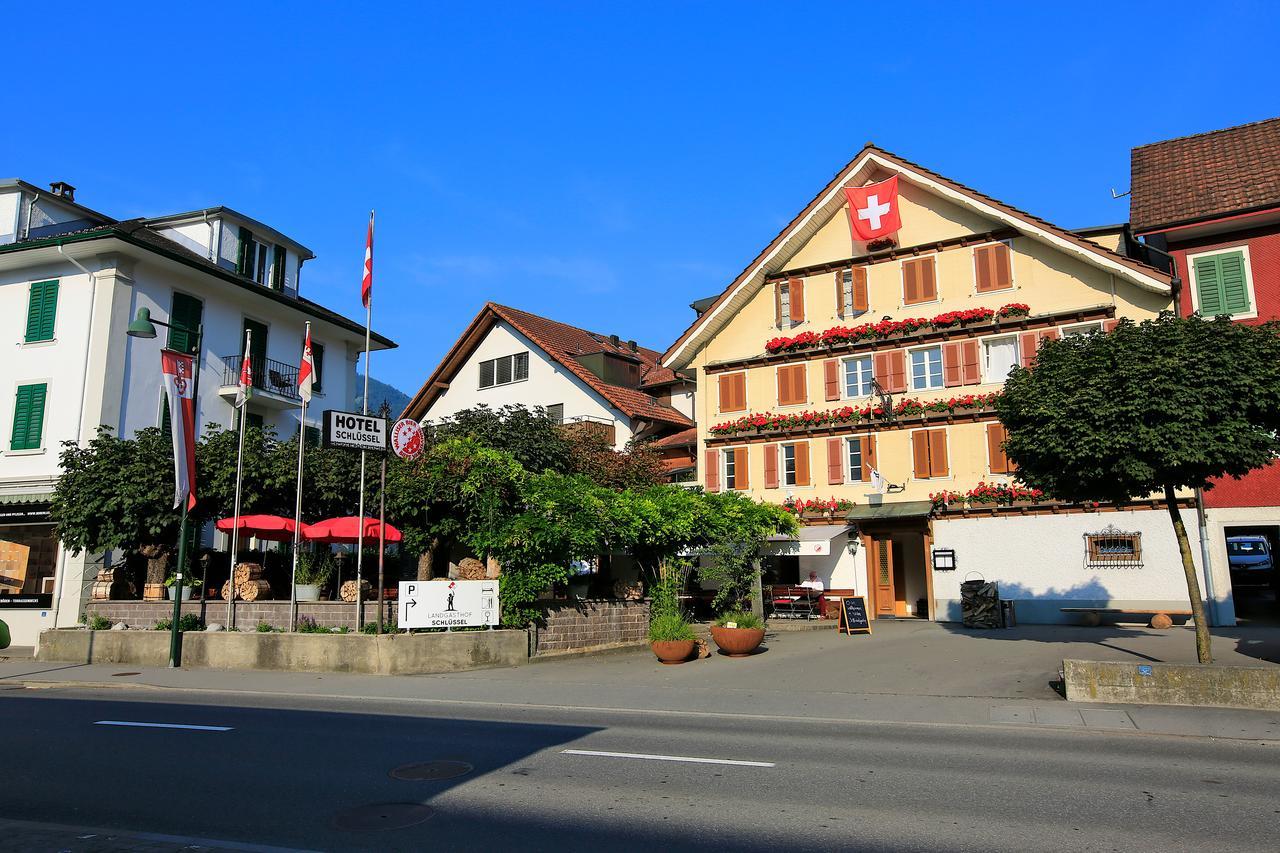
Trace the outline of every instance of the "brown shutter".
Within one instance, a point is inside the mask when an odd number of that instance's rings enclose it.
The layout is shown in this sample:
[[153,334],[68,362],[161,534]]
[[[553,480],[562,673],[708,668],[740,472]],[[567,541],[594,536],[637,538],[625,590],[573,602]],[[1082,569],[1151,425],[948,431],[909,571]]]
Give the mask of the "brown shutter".
[[945,429],[928,430],[929,441],[930,477],[947,477],[949,470]]
[[987,440],[991,473],[1009,473],[1009,462],[1002,446],[1006,436],[1005,430],[1000,422],[986,424]]
[[1026,332],[1019,335],[1019,342],[1021,361],[1022,367],[1029,367],[1034,361],[1039,340],[1039,338],[1035,332]]
[[854,267],[853,272],[853,307],[855,312],[864,312],[869,310],[867,278],[867,267]]
[[1010,247],[1004,243],[1000,243],[993,247],[992,253],[995,285],[993,289],[1000,290],[1007,289],[1012,286],[1011,254]]
[[890,362],[890,352],[885,351],[873,353],[873,377],[882,387],[888,389],[890,382],[891,365]]
[[1103,331],[1108,333],[1114,331],[1117,327],[1119,323],[1119,318],[1104,320],[1103,323]]
[[844,465],[842,457],[843,445],[843,440],[838,438],[829,438],[826,443],[827,447],[828,477],[828,483],[832,485],[844,483]]
[[918,278],[919,270],[916,261],[904,261],[902,267],[903,289],[903,303],[909,305],[920,301]]
[[876,467],[876,439],[874,435],[869,434],[863,436],[859,439],[861,442],[862,476],[861,478],[863,482],[869,482],[871,478],[871,469]]
[[829,359],[824,362],[824,376],[825,398],[828,401],[840,400],[840,365],[838,359]]
[[993,253],[993,246],[982,246],[974,249],[976,291],[980,293],[995,289],[994,282]]
[[1041,340],[1058,340],[1060,337],[1060,331],[1056,328],[1050,328],[1041,331],[1039,334]]
[[706,491],[711,492],[719,492],[718,450],[707,449],[704,455],[704,483]]
[[836,314],[838,318],[844,319],[845,317],[843,294],[843,281],[845,269],[838,269],[835,273],[834,281],[835,285],[835,294]]
[[764,467],[765,489],[777,489],[779,484],[778,471],[778,444],[768,444],[764,446]]
[[804,284],[802,279],[798,278],[792,278],[789,283],[789,297],[791,321],[794,325],[803,322],[805,318],[804,301]]
[[907,390],[905,350],[894,350],[889,353],[889,362],[890,368],[889,373],[890,385],[885,389],[891,393],[901,393]]
[[776,369],[777,399],[779,405],[787,405],[791,395],[789,386],[790,380],[790,374],[787,367],[780,366]]
[[975,251],[976,287],[977,292],[997,291],[1010,288],[1012,284],[1010,249],[1004,242],[977,248]]
[[914,475],[918,479],[926,479],[930,477],[929,451],[928,431],[921,430],[911,433]]
[[806,364],[801,364],[782,366],[777,369],[778,395],[779,405],[798,405],[807,402],[807,395]]
[[934,301],[937,297],[935,270],[935,258],[931,256],[919,259],[920,269],[918,275],[918,290],[921,303]]
[[962,358],[960,342],[944,343],[942,349],[944,386],[949,387],[962,385]]
[[978,340],[967,340],[962,343],[961,351],[962,373],[962,384],[978,384],[982,383],[981,368],[980,345]]
[[731,374],[722,374],[718,379],[718,386],[719,408],[719,412],[728,412],[735,411],[733,404],[734,400],[731,380],[733,375]]
[[738,490],[747,490],[749,487],[749,456],[748,447],[734,448],[734,455],[736,483],[735,488]]
[[783,325],[781,290],[784,282],[775,282],[774,288],[775,302],[775,325],[779,327]]
[[810,473],[809,442],[799,442],[794,444],[795,450],[795,486],[807,486],[811,484]]

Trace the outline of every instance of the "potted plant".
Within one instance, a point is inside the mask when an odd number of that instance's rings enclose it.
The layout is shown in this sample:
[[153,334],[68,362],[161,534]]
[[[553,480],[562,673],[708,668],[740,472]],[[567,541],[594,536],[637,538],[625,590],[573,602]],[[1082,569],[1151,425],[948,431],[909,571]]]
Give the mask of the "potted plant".
[[[164,582],[164,586],[168,589],[168,599],[172,601],[179,594],[175,587],[177,582],[176,575],[169,575]],[[191,600],[193,588],[190,584],[190,579],[184,577],[184,581],[181,587],[180,595],[181,601],[186,601]]]
[[722,614],[714,622],[711,628],[712,637],[719,649],[730,657],[746,657],[753,653],[763,642],[765,632],[763,620],[751,612],[737,611]]
[[672,665],[685,662],[692,656],[696,644],[693,629],[679,613],[665,613],[655,617],[650,624],[649,637],[651,648],[659,661],[665,665]]
[[334,563],[330,553],[318,554],[311,551],[298,551],[294,593],[297,601],[319,601],[322,586],[329,582],[334,570]]

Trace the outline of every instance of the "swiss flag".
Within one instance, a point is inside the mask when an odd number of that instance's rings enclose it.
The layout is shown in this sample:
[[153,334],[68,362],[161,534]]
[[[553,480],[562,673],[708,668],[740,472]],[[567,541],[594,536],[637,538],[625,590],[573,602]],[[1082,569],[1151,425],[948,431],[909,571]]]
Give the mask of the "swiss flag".
[[848,201],[848,213],[852,235],[855,240],[867,242],[891,236],[901,228],[898,200],[898,177],[894,176],[882,182],[860,187],[845,187],[844,192]]

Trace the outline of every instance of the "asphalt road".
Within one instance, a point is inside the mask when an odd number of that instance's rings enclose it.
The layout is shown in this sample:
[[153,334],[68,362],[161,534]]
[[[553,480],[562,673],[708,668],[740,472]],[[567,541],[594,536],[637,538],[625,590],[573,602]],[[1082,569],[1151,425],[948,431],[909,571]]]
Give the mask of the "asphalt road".
[[[335,700],[247,699],[124,691],[0,690],[0,715],[6,734],[0,753],[0,850],[179,850],[190,844],[237,849],[276,847],[325,850],[832,849],[863,850],[1269,850],[1280,837],[1280,767],[1270,743],[1042,728],[740,719],[718,715],[398,704]],[[461,762],[473,768],[454,778],[434,781],[393,778],[396,767],[430,761]],[[431,816],[407,828],[384,828],[397,817],[422,819],[422,810],[385,804],[426,804]],[[212,730],[103,725],[102,721],[209,726]],[[669,758],[700,758],[744,764],[676,761]],[[340,828],[348,820],[370,824],[362,828]]]

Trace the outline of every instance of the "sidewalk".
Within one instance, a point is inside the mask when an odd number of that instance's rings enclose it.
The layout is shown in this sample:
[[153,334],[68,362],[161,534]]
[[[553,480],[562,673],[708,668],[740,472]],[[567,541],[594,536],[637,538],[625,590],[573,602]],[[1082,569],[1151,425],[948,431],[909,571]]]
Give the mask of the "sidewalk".
[[[1166,630],[1035,626],[1002,631],[972,631],[926,622],[876,622],[873,635],[843,636],[833,630],[772,633],[762,654],[739,660],[719,656],[674,667],[660,667],[646,649],[532,663],[525,666],[440,675],[399,677],[247,671],[140,669],[124,665],[75,665],[23,660],[0,661],[0,691],[18,686],[144,688],[150,696],[191,691],[315,700],[357,699],[371,701],[485,706],[623,710],[646,714],[737,715],[780,720],[869,721],[943,725],[1047,726],[1211,737],[1280,740],[1280,713],[1162,706],[1115,706],[1066,703],[1053,688],[1062,658],[1194,662],[1193,633],[1186,629]],[[1274,665],[1280,643],[1267,630],[1225,629],[1215,633],[1214,651],[1220,664]]]

